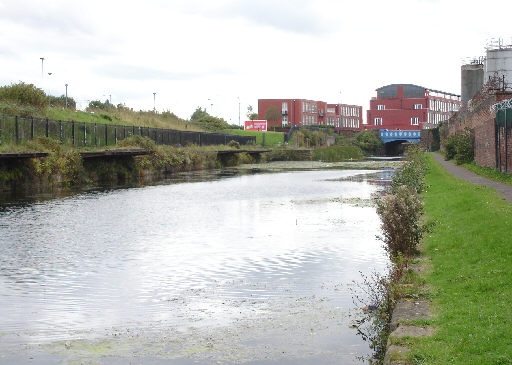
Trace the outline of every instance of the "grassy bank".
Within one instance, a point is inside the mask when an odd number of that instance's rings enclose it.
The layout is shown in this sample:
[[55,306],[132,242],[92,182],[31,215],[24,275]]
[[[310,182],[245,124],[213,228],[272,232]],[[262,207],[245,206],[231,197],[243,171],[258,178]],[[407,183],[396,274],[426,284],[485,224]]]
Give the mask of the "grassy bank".
[[235,129],[230,129],[222,131],[225,133],[244,136],[256,136],[256,144],[263,145],[263,135],[265,135],[265,142],[264,146],[269,147],[284,143],[284,133],[280,132],[271,132],[247,131]]
[[433,230],[425,239],[425,252],[431,260],[433,271],[426,276],[426,284],[431,288],[430,294],[436,313],[436,318],[430,323],[438,329],[434,336],[411,341],[411,359],[414,364],[511,364],[512,360],[512,245],[512,205],[506,202],[492,189],[476,186],[458,179],[449,174],[429,156],[430,171],[427,176],[428,190],[424,193],[425,211],[428,219],[437,223]]
[[498,170],[494,168],[484,167],[479,166],[474,162],[468,163],[461,165],[465,168],[481,176],[497,181],[512,185],[512,173],[503,173]]
[[193,131],[201,131],[203,130],[191,122],[179,118],[172,113],[167,112],[161,113],[155,113],[151,111],[136,111],[126,108],[97,109],[89,111],[74,110],[57,107],[50,107],[38,108],[28,105],[21,105],[4,101],[0,101],[0,114],[9,115],[16,115],[24,117],[30,117],[54,120],[73,121],[84,123],[109,124],[132,126],[142,126],[146,127],[170,129]]

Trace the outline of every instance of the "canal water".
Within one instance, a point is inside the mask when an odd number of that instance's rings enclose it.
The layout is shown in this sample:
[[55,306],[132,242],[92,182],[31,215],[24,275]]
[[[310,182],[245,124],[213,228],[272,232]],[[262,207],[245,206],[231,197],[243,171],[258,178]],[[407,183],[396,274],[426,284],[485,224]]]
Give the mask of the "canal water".
[[389,171],[313,170],[250,174],[207,172],[181,175],[160,185],[126,189],[94,190],[60,198],[23,200],[0,203],[0,363],[95,363],[118,364],[128,363],[169,364],[342,364],[361,363],[357,358],[372,353],[353,327],[361,311],[352,301],[353,281],[361,281],[361,273],[383,272],[388,262],[379,240],[379,220],[369,198],[383,188],[382,182],[389,178]]

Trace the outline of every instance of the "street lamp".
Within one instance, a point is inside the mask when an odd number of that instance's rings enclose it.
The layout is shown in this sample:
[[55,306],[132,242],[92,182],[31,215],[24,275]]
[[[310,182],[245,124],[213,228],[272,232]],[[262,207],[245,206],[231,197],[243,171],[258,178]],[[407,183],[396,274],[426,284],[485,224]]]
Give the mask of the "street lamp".
[[156,92],[153,92],[154,98],[154,107],[153,111],[156,112]]
[[43,80],[44,77],[44,59],[45,59],[44,57],[40,57],[41,61],[41,76]]
[[241,127],[240,121],[241,123],[240,116],[240,98],[238,95],[237,99],[238,97],[238,120],[239,130]]
[[65,109],[69,108],[68,107],[68,85],[66,82],[65,86],[66,90],[65,91]]

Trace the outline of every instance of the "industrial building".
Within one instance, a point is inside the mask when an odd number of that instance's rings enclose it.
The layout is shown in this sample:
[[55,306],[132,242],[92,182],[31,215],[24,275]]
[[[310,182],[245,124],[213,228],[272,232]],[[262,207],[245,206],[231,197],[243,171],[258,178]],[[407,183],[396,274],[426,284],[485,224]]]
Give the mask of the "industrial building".
[[360,130],[362,126],[362,106],[343,104],[331,104],[321,101],[316,101],[304,99],[258,99],[258,118],[268,120],[268,127],[282,127],[298,125],[310,126],[321,125],[333,126],[337,129],[356,130]]
[[480,92],[485,85],[487,89],[504,92],[512,91],[512,45],[505,45],[500,38],[498,41],[489,43],[486,48],[486,56],[475,58],[461,67],[461,87],[462,105],[464,106]]
[[461,99],[460,95],[445,92],[410,84],[391,84],[377,89],[377,96],[370,99],[370,108],[367,112],[367,121],[363,129],[413,130],[418,130],[435,127],[440,123],[449,119],[452,114],[460,108],[461,103]]

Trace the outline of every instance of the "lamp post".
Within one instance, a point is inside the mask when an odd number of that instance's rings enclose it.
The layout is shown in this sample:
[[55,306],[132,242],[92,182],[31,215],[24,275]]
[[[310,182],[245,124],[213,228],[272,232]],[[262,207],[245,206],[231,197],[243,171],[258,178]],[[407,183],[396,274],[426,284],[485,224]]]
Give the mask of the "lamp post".
[[241,125],[240,122],[241,124],[240,115],[240,98],[238,95],[237,99],[238,97],[238,121],[239,129],[241,129]]
[[154,107],[153,111],[156,113],[156,92],[153,92],[154,98]]
[[[47,96],[48,94],[48,104],[50,108],[51,106],[51,100],[50,91],[50,87],[51,86],[47,85],[48,89]],[[51,72],[46,73],[50,76],[54,73]],[[48,76],[48,81],[51,79]],[[49,82],[47,83],[49,84]]]
[[44,59],[45,59],[44,57],[40,57],[41,61],[41,76],[43,80],[44,77]]
[[69,108],[68,107],[68,85],[66,82],[65,87],[65,109]]

